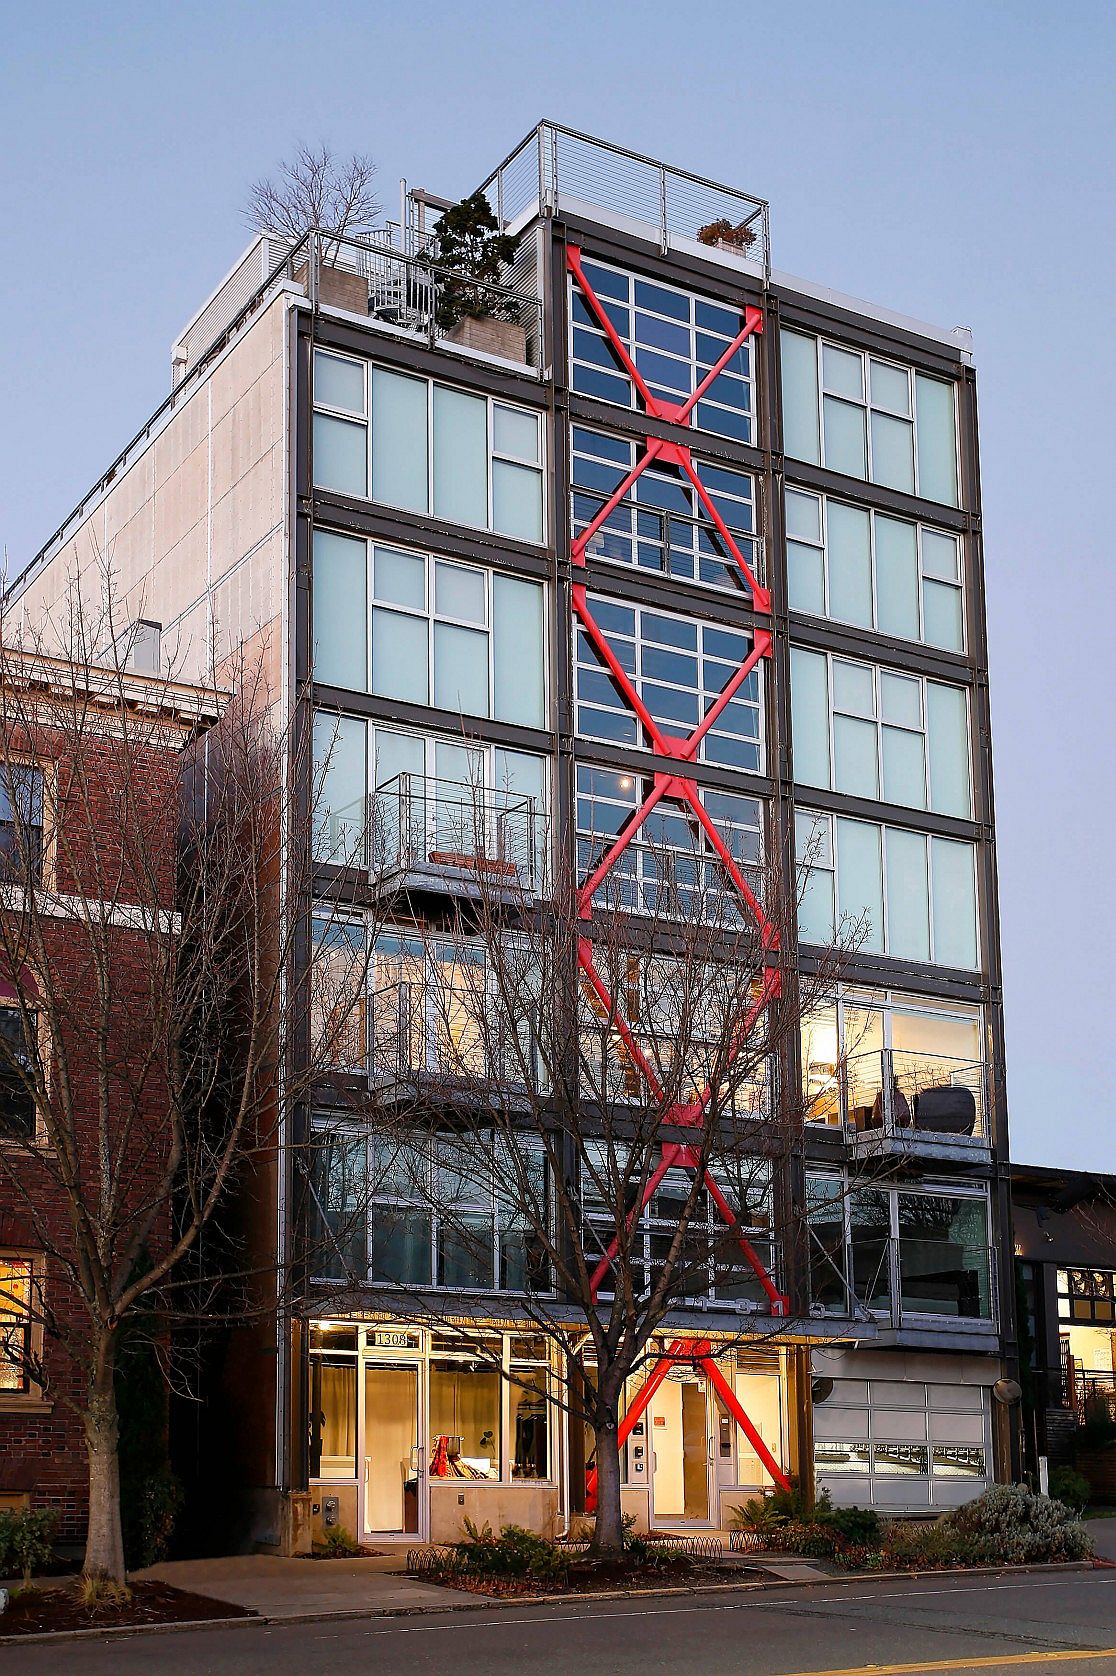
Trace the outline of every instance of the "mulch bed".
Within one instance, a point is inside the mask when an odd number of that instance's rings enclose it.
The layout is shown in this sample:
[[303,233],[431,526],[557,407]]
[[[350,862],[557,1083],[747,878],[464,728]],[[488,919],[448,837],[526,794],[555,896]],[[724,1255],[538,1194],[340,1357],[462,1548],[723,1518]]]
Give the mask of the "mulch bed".
[[461,1574],[442,1577],[432,1576],[429,1580],[461,1591],[496,1597],[547,1595],[587,1595],[618,1590],[642,1591],[663,1588],[738,1582],[746,1575],[748,1580],[762,1581],[772,1575],[757,1567],[728,1566],[699,1564],[681,1557],[650,1567],[641,1568],[619,1565],[603,1565],[571,1570],[568,1580],[549,1580]]
[[130,1602],[91,1609],[83,1605],[77,1589],[66,1586],[27,1589],[12,1594],[7,1611],[0,1615],[0,1636],[91,1629],[101,1629],[171,1623],[251,1617],[258,1615],[237,1605],[188,1592],[157,1581],[144,1581],[131,1584],[132,1596]]

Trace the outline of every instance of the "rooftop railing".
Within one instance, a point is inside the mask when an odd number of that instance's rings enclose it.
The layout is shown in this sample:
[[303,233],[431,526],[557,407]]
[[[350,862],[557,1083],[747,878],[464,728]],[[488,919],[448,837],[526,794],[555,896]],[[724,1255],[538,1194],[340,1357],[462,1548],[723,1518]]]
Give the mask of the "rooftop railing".
[[765,277],[770,273],[769,205],[764,199],[546,120],[538,125],[481,185],[503,228],[513,228],[537,208],[542,213],[574,208],[599,209],[647,227],[665,255],[673,247],[697,243],[699,232],[719,222],[728,222],[745,248],[736,252],[757,265]]

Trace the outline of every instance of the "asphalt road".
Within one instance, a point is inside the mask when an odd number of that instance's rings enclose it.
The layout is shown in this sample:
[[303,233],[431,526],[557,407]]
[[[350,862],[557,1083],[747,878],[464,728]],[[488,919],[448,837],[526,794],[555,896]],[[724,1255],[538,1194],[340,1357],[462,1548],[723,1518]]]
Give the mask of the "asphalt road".
[[731,1594],[509,1608],[452,1614],[167,1634],[0,1648],[0,1676],[10,1670],[28,1676],[124,1676],[348,1676],[356,1672],[385,1676],[539,1676],[546,1672],[600,1672],[607,1676],[790,1676],[864,1672],[981,1670],[984,1676],[1049,1671],[1065,1676],[1116,1671],[1116,1571],[825,1584],[755,1595]]

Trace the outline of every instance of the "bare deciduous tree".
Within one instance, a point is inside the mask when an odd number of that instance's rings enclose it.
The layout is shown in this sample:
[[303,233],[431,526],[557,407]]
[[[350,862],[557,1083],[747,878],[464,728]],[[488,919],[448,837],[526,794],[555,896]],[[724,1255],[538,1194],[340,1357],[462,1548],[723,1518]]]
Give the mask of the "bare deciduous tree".
[[297,241],[312,227],[334,236],[334,244],[343,237],[367,233],[374,225],[382,210],[373,185],[377,167],[369,156],[357,153],[341,160],[324,143],[316,148],[300,144],[292,160],[281,162],[276,175],[256,180],[250,191],[245,214],[250,225],[258,232],[280,234]]
[[[532,1325],[551,1345],[556,1399],[595,1438],[596,1550],[615,1553],[622,1545],[619,1434],[626,1384],[696,1300],[734,1300],[738,1342],[760,1330],[778,1332],[791,1307],[780,1291],[774,1182],[802,1134],[803,1102],[779,1072],[805,1013],[833,998],[845,950],[864,928],[843,926],[842,947],[805,973],[783,957],[795,934],[779,857],[750,871],[763,914],[753,914],[698,837],[701,859],[659,852],[595,897],[590,918],[573,878],[562,875],[541,899],[517,884],[504,853],[492,856],[491,816],[477,807],[473,830],[448,844],[473,871],[471,895],[432,926],[429,914],[376,963],[368,1103],[337,1114],[321,1132],[314,1191],[354,1308],[367,1307],[370,1286],[379,1308],[438,1327],[479,1358],[491,1353],[479,1325],[502,1290],[501,1313]],[[442,1273],[422,1272],[408,1252],[415,1224],[435,1218]],[[716,1320],[733,1334],[733,1314]]]
[[[214,1238],[203,1275],[192,1259],[204,1231],[218,1231],[223,1208],[245,1173],[276,1158],[289,1141],[284,1124],[320,1063],[299,984],[287,981],[306,930],[313,810],[303,742],[274,715],[261,667],[232,662],[200,685],[130,672],[110,590],[103,613],[82,605],[75,586],[55,619],[36,634],[9,632],[0,649],[0,860],[0,971],[6,1027],[0,1034],[0,1066],[9,1130],[0,1146],[0,1198],[34,1254],[28,1333],[2,1347],[32,1381],[71,1405],[82,1421],[88,1455],[89,1520],[84,1573],[123,1580],[115,1373],[122,1334],[143,1331],[165,1352],[176,1320],[220,1308],[219,1295],[235,1286],[262,1312],[281,1308],[285,1281],[272,1253],[253,1252],[229,1237]],[[27,1287],[0,1285],[8,1317],[28,1304]],[[49,1383],[62,1357],[75,1378]],[[337,998],[331,1027],[342,1030],[345,997]]]

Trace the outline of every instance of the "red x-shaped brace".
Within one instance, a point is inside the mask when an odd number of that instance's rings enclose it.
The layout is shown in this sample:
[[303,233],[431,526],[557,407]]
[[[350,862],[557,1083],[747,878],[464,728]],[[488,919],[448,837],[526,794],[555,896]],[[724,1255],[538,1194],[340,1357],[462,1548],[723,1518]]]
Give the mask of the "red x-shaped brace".
[[[738,1427],[743,1430],[755,1452],[774,1481],[783,1489],[790,1489],[790,1482],[740,1403],[731,1385],[712,1355],[712,1344],[707,1340],[673,1340],[664,1355],[658,1359],[621,1422],[617,1439],[622,1449],[673,1366],[680,1363],[700,1367],[705,1373]],[[592,1513],[596,1511],[597,1473],[593,1468],[586,1478],[586,1512]]]
[[[679,773],[656,773],[648,795],[577,892],[580,918],[591,918],[593,897],[655,807],[664,798],[688,807],[761,930],[762,947],[775,954],[779,938],[702,802],[696,782]],[[752,649],[694,730],[682,738],[666,733],[648,710],[595,619],[582,581],[573,583],[573,610],[620,692],[640,722],[655,753],[683,764],[694,761],[701,742],[762,657],[771,657],[771,629],[754,629]],[[572,564],[585,571],[585,550],[653,460],[678,467],[690,482],[745,581],[757,612],[771,611],[771,594],[756,578],[694,467],[688,446],[649,435],[637,462],[570,547]],[[565,262],[650,417],[687,427],[698,402],[744,342],[763,328],[760,308],[745,307],[741,330],[682,405],[653,396],[583,270],[580,247],[567,245]],[[702,1160],[701,1147],[666,1142],[640,1201],[627,1216],[630,1230],[671,1166],[702,1170],[709,1195],[735,1235],[777,1316],[786,1316],[788,1304],[740,1228],[731,1206]],[[612,1018],[628,1053],[655,1098],[665,1098],[662,1084],[593,964],[592,939],[578,939],[578,961],[592,990]],[[762,1010],[779,992],[779,971],[767,968],[759,996],[735,1031],[726,1061],[733,1062]],[[713,1091],[707,1085],[698,1100],[673,1105],[664,1117],[672,1128],[704,1128]],[[593,1298],[611,1268],[621,1241],[615,1238],[592,1275]]]
[[[593,896],[658,803],[664,798],[688,807],[759,927],[764,950],[777,952],[778,936],[703,805],[695,781],[678,772],[656,772],[648,795],[579,889],[580,917],[591,918]],[[584,582],[572,584],[572,608],[628,705],[638,718],[655,753],[685,765],[694,761],[702,740],[763,656],[772,655],[771,630],[754,629],[752,650],[695,729],[684,738],[668,734],[656,723],[592,614]],[[742,575],[757,612],[771,612],[771,593],[757,580],[696,471],[688,446],[648,435],[638,461],[571,546],[572,565],[584,571],[588,545],[653,460],[677,466],[687,478]],[[762,331],[762,312],[746,306],[741,330],[682,405],[667,403],[653,396],[583,270],[580,248],[567,246],[567,263],[589,307],[635,387],[648,415],[677,425],[688,426],[693,409],[739,348],[751,336]],[[579,939],[579,963],[589,984],[613,1021],[630,1057],[655,1097],[663,1098],[662,1084],[595,968],[590,938]],[[789,1305],[744,1234],[711,1172],[704,1168],[705,1186],[763,1287],[774,1315],[787,1315]],[[639,1204],[628,1216],[629,1229],[643,1211],[670,1167],[701,1168],[701,1148],[666,1142]],[[759,1013],[780,990],[779,972],[767,969],[759,997],[734,1032],[727,1061],[735,1060]],[[712,1092],[708,1085],[696,1102],[676,1104],[663,1115],[672,1128],[701,1128],[705,1125]],[[620,1245],[615,1237],[593,1274],[591,1284],[595,1298]]]

